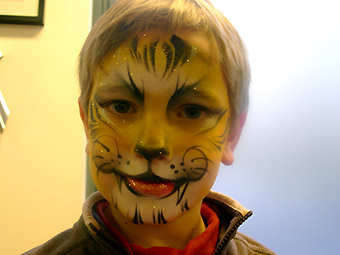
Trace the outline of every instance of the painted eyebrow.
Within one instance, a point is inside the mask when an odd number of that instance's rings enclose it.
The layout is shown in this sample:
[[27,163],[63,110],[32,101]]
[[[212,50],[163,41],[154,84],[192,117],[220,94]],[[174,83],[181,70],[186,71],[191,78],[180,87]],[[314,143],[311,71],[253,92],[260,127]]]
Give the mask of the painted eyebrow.
[[131,93],[134,98],[139,101],[142,102],[144,101],[144,91],[140,91],[138,87],[136,85],[132,77],[131,73],[129,69],[129,66],[127,66],[127,70],[129,81],[129,82],[124,79],[120,74],[116,74],[118,77],[118,81],[117,85],[112,83],[105,84],[104,86],[98,88],[98,89],[95,94],[95,98],[99,104],[98,97],[106,93],[118,91],[124,92],[125,90],[127,93]]
[[144,91],[142,92],[139,90],[134,81],[131,74],[129,67],[129,65],[127,65],[127,70],[130,83],[129,85],[126,81],[125,83],[129,88],[138,101],[144,101]]
[[179,77],[178,75],[177,80],[176,89],[172,96],[171,97],[169,101],[175,100],[180,98],[181,97],[185,94],[194,89],[203,78],[198,81],[195,82],[190,85],[186,85],[187,79],[179,88]]
[[196,87],[200,87],[199,86],[204,77],[197,81],[189,85],[186,85],[186,80],[179,88],[179,77],[178,77],[175,91],[169,100],[168,107],[169,107],[177,101],[182,97],[190,94],[195,93],[195,97],[196,96],[200,99],[204,99],[208,101],[215,102],[216,100],[216,98],[208,93],[198,90],[196,90]]

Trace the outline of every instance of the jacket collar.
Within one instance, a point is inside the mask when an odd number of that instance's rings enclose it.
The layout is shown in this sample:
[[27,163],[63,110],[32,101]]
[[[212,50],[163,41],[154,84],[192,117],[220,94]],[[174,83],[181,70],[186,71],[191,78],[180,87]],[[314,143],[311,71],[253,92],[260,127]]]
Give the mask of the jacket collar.
[[[221,252],[225,250],[229,243],[236,234],[239,226],[252,215],[252,211],[248,210],[235,200],[227,196],[217,192],[211,191],[204,200],[208,202],[212,203],[216,205],[220,208],[221,213],[220,224],[219,239],[218,243],[216,247],[215,254],[221,254]],[[104,199],[102,195],[98,192],[95,192],[88,197],[85,202],[83,206],[83,218],[86,226],[92,233],[96,235],[102,228],[100,224],[96,220],[93,215],[92,210],[94,205],[98,202]]]
[[227,196],[220,193],[211,191],[205,199],[205,201],[212,203],[220,207],[221,212],[220,225],[219,237],[219,241],[216,247],[214,254],[220,254],[227,249],[228,244],[233,238],[236,235],[238,227],[252,215],[252,211],[251,211],[244,207],[239,203],[235,200]]

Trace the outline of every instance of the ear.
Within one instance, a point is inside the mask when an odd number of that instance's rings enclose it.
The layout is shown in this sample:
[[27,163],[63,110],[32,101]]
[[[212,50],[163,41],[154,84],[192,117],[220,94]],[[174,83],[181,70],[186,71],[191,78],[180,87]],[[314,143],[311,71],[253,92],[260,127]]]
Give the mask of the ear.
[[[85,111],[81,102],[80,98],[79,96],[78,101],[79,111],[81,119],[82,120],[85,132],[85,134],[88,141],[89,138],[89,128],[87,118],[87,114],[85,114]],[[88,144],[87,142],[86,148],[85,150],[88,155]]]
[[241,114],[235,124],[232,131],[229,135],[227,140],[224,146],[224,149],[221,162],[225,165],[231,165],[234,161],[234,157],[233,153],[235,149],[240,137],[246,120],[247,114],[247,110],[245,109]]

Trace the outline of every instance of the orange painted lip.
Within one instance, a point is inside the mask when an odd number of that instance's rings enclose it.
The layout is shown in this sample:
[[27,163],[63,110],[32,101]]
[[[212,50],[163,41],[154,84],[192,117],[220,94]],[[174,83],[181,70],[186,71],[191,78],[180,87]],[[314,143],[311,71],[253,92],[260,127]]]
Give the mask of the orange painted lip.
[[131,188],[137,193],[143,196],[152,196],[158,198],[166,197],[167,196],[173,191],[175,186],[173,182],[150,182],[128,178],[127,177],[128,184],[130,188]]

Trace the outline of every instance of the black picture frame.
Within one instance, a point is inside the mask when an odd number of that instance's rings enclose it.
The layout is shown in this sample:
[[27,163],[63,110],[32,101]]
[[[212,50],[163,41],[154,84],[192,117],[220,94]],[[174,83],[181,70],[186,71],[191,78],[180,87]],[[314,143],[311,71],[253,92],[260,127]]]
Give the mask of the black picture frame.
[[44,8],[45,0],[39,0],[38,5],[38,15],[36,16],[26,16],[6,15],[0,15],[0,23],[5,24],[11,24],[30,25],[36,25],[43,26],[44,24]]

